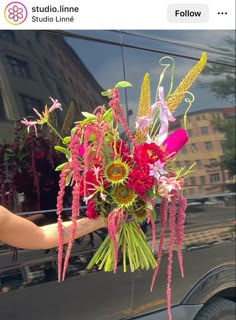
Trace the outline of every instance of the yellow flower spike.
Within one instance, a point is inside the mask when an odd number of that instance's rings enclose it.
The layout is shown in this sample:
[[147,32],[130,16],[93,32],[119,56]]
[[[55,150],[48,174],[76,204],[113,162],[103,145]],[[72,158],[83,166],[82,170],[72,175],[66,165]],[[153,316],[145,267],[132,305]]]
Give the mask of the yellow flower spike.
[[[149,73],[146,73],[144,76],[143,81],[141,87],[140,98],[139,103],[139,107],[137,115],[139,117],[148,116],[150,111],[151,100],[150,87],[150,78]],[[140,143],[144,142],[148,131],[148,128],[147,128],[143,130],[136,130],[135,137],[136,141],[137,141]]]
[[144,74],[144,78],[141,86],[141,90],[139,104],[138,115],[139,117],[144,116],[149,116],[151,98],[150,97],[150,78],[149,73]]
[[203,52],[199,61],[192,68],[187,74],[183,80],[179,84],[174,92],[167,101],[166,104],[172,113],[173,112],[174,112],[183,99],[185,95],[185,94],[204,68],[207,62],[207,56],[206,52]]

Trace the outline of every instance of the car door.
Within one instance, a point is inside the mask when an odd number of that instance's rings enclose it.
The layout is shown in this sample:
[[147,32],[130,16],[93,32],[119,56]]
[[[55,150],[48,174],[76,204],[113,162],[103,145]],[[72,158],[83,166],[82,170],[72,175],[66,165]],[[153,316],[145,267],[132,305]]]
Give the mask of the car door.
[[[173,114],[176,119],[170,126],[170,132],[181,127],[187,129],[189,137],[189,143],[177,155],[175,161],[175,167],[188,167],[195,162],[194,170],[185,180],[184,194],[188,201],[183,248],[183,256],[185,276],[181,277],[177,256],[174,251],[171,288],[172,305],[178,305],[201,279],[215,270],[228,267],[233,271],[235,252],[234,234],[235,212],[235,137],[235,117],[234,92],[235,74],[233,77],[234,63],[234,33],[228,30],[226,39],[219,31],[186,31],[168,30],[136,31],[123,31],[123,50],[125,73],[127,78],[137,90],[127,90],[128,107],[132,111],[129,115],[129,124],[134,124],[139,98],[139,87],[145,71],[150,73],[152,104],[154,101],[159,77],[164,65],[173,65],[172,57],[176,63],[175,68],[173,90],[200,57],[201,51],[206,51],[208,55],[208,63],[205,71],[189,90],[194,94],[194,101],[184,120],[185,112],[188,105],[187,98],[191,99],[191,95],[186,94],[186,98]],[[167,230],[162,260],[153,291],[150,291],[153,271],[146,272],[140,271],[134,273],[134,289],[132,314],[133,318],[166,308],[167,302],[166,289],[167,285],[168,245],[168,232]],[[198,290],[203,291],[202,299],[190,299],[193,304],[202,303],[211,298],[216,292],[231,286],[228,276],[223,277],[216,272]],[[157,219],[156,226],[156,238],[158,246],[161,229],[159,218],[160,207],[156,206]],[[171,72],[165,72],[164,89],[168,93],[171,78]],[[148,225],[146,235],[151,245],[152,239],[151,226]],[[155,313],[147,319],[158,319]],[[155,251],[157,257],[157,245]],[[232,280],[234,276],[231,270]]]

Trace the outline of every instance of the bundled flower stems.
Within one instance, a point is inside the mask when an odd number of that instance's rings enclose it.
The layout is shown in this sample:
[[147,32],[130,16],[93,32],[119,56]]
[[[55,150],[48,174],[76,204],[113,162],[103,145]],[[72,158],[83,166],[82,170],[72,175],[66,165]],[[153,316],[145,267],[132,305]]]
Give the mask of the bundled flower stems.
[[[179,150],[187,143],[188,137],[185,128],[180,128],[169,134],[169,122],[175,122],[173,113],[184,98],[189,88],[205,66],[207,60],[206,53],[202,53],[200,60],[186,75],[174,92],[169,92],[165,96],[164,89],[161,84],[164,77],[165,69],[161,74],[157,89],[156,101],[152,105],[150,99],[150,83],[149,74],[145,74],[141,88],[140,101],[135,126],[135,133],[131,132],[127,122],[120,102],[119,89],[131,86],[130,82],[122,81],[117,83],[114,87],[102,93],[109,98],[109,106],[98,106],[92,114],[83,111],[84,120],[76,122],[69,137],[62,137],[50,123],[50,113],[57,109],[61,109],[61,104],[56,100],[52,99],[53,105],[41,114],[35,109],[38,119],[34,121],[25,119],[21,121],[29,128],[46,123],[61,139],[61,145],[55,148],[65,154],[65,162],[55,169],[61,171],[57,204],[59,242],[58,247],[58,281],[64,281],[74,238],[79,210],[80,198],[87,204],[86,214],[88,218],[95,219],[100,216],[107,220],[108,234],[87,266],[88,270],[97,265],[98,269],[108,272],[116,272],[121,253],[123,271],[126,272],[128,267],[132,272],[139,269],[154,270],[151,286],[152,291],[160,265],[166,230],[168,228],[167,302],[169,319],[171,319],[171,292],[173,248],[176,245],[181,275],[184,276],[181,246],[183,241],[186,203],[183,193],[185,176],[190,172],[192,168],[175,168],[174,159]],[[70,186],[72,190],[72,211],[70,237],[65,256],[63,259],[63,233],[62,222],[63,200],[66,186]],[[151,249],[140,226],[146,221],[151,224],[152,230],[152,244]],[[156,237],[155,223],[156,215],[160,217],[161,228],[157,253],[157,257],[154,256]],[[155,200],[160,202],[160,211],[156,212],[154,208]],[[123,127],[127,139],[120,138],[120,127]]]

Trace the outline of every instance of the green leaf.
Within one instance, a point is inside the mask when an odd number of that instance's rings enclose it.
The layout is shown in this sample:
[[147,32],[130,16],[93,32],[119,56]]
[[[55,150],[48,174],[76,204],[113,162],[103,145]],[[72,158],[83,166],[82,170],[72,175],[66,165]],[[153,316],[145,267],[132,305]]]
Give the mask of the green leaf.
[[96,118],[85,118],[85,119],[81,121],[75,122],[77,124],[81,124],[79,125],[84,126],[89,123],[94,121]]
[[116,89],[121,88],[130,87],[133,85],[129,82],[127,81],[121,81],[117,83],[116,82],[115,88],[118,88]]
[[[105,138],[104,142],[107,143],[111,142],[113,139],[113,135],[109,134],[105,137]],[[110,151],[110,146],[109,149]]]
[[65,136],[62,142],[64,143],[62,144],[69,144],[70,140],[71,137],[69,136],[66,137]]
[[85,119],[78,121],[75,122],[75,124],[80,124],[81,126],[85,126],[87,124],[91,122],[93,122],[97,119],[96,115],[86,112],[82,112],[83,116],[84,114]]
[[71,135],[74,135],[75,131],[76,133],[77,128],[75,127],[71,129]]
[[112,125],[114,118],[113,120],[112,109],[110,108],[103,114],[102,119],[102,120],[106,120],[108,123]]
[[59,145],[55,146],[54,147],[55,150],[60,152],[64,154],[68,157],[70,157],[70,153],[68,149],[61,146],[57,146]]
[[93,114],[86,112],[81,112],[84,117],[86,118],[93,119],[93,120],[96,119],[96,116]]
[[107,89],[109,90],[103,91],[101,93],[102,96],[106,96],[110,97],[111,91],[111,89]]
[[63,170],[65,166],[68,162],[66,162],[61,164],[55,168],[55,171],[59,171]]
[[70,171],[67,176],[66,179],[66,186],[70,185],[71,180],[72,176],[72,171]]
[[112,110],[110,107],[109,110],[108,108],[102,116],[103,121],[104,120],[108,117],[109,117],[109,116],[112,111]]

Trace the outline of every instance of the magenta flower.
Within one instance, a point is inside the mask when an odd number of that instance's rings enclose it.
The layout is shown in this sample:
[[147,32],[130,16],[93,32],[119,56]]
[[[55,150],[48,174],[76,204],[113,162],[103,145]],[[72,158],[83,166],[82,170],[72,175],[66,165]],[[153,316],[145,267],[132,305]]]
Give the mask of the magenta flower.
[[52,97],[49,97],[50,99],[53,103],[53,104],[49,109],[49,113],[55,110],[56,109],[60,109],[62,112],[62,107],[60,106],[62,106],[57,99],[53,99]]
[[176,130],[171,134],[164,140],[163,145],[165,149],[166,155],[173,156],[186,144],[188,140],[188,136],[186,130],[185,130],[181,128]]
[[81,144],[79,147],[79,156],[82,157],[84,156],[85,151],[84,144]]
[[162,161],[158,160],[153,164],[148,164],[149,166],[149,174],[150,176],[154,176],[157,179],[159,179],[161,175],[169,173],[164,169],[165,163],[166,162],[160,162]]
[[26,125],[27,127],[28,134],[31,126],[32,127],[33,126],[35,131],[36,137],[37,135],[37,126],[36,128],[37,121],[28,120],[25,118],[24,117],[22,121],[21,119],[21,123]]

